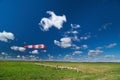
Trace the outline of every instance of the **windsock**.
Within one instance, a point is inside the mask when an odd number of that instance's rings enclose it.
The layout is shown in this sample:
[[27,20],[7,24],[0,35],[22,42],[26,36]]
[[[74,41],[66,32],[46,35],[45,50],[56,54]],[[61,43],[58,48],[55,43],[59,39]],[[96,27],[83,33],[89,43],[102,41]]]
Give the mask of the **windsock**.
[[46,49],[46,46],[43,44],[39,44],[37,45],[27,45],[23,47],[26,48],[30,48],[37,49],[41,48],[42,49]]

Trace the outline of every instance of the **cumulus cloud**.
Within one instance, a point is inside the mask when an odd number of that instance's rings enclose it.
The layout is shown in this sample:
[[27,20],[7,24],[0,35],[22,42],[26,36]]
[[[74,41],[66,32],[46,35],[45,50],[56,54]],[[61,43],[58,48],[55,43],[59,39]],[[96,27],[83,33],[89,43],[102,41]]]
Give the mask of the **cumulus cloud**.
[[51,11],[47,11],[47,13],[52,17],[46,18],[45,17],[41,19],[40,23],[39,23],[41,30],[45,31],[49,31],[49,28],[53,27],[53,26],[57,28],[57,29],[61,29],[64,22],[66,22],[66,16],[65,15],[59,16],[55,14],[55,13]]
[[110,59],[115,58],[115,55],[105,55],[104,58]]
[[82,48],[74,44],[72,45],[72,49],[76,50],[80,50],[78,49]]
[[42,52],[46,53],[48,51],[46,50],[42,50]]
[[113,24],[111,23],[105,23],[107,24],[103,24],[101,28],[98,29],[99,31],[106,30],[110,29],[110,26]]
[[88,35],[86,36],[84,36],[80,37],[80,40],[87,40],[92,36]]
[[23,52],[26,50],[24,47],[13,46],[9,47],[13,50]]
[[0,58],[5,59],[9,58],[8,57],[8,53],[4,52],[1,52],[0,57]]
[[19,58],[22,56],[18,55],[15,57]]
[[116,44],[118,43],[112,43],[108,45],[107,44],[106,48],[112,48],[118,45]]
[[7,55],[7,53],[5,52],[1,52],[2,55]]
[[[65,38],[67,36],[68,38],[68,36],[74,41],[80,41],[80,38],[79,40],[77,33],[78,35],[78,31],[69,31],[65,32],[65,36],[64,34]],[[70,37],[69,35],[70,33]]]
[[70,37],[63,37],[65,38],[61,38],[60,41],[54,40],[54,45],[55,43],[58,47],[59,46],[63,48],[67,48],[72,46],[72,42]]
[[29,53],[33,54],[38,54],[39,53],[38,50],[34,50]]
[[60,42],[56,40],[54,40],[54,44],[58,46],[61,46],[61,42]]
[[80,28],[80,25],[76,24],[71,24],[71,28],[73,29],[77,29]]
[[76,40],[78,43],[80,40],[79,36],[78,38],[78,32],[79,34],[78,29],[79,27],[80,29],[80,25],[75,24],[71,24],[71,29],[63,33],[63,38],[60,39],[60,41],[56,40],[54,40],[54,43],[58,46],[63,47],[61,48],[65,48],[72,47],[70,48],[77,50],[81,48],[75,44]]
[[103,51],[101,50],[89,50],[88,53],[89,56],[92,56],[97,55],[103,53]]
[[72,40],[75,41],[80,41],[80,40],[77,35],[73,35],[75,36],[71,37]]
[[71,29],[65,32],[64,35],[67,36],[72,37],[70,38],[74,41],[80,41],[80,39],[78,37],[78,33],[79,33],[77,28],[80,28],[80,25],[72,24],[71,25]]
[[96,47],[96,49],[103,49],[105,47],[98,46],[100,47]]
[[81,40],[87,40],[89,38],[87,37],[80,37]]
[[116,44],[118,43],[110,43],[110,44],[102,46],[99,46],[95,48],[100,50],[101,49],[109,48],[113,48],[118,45]]
[[71,33],[76,34],[78,34],[78,31],[74,31],[76,30],[72,31]]
[[80,28],[80,25],[76,24],[71,24],[71,29],[65,32],[64,34],[69,35],[76,35],[80,32],[78,32],[79,29],[77,28]]
[[77,50],[81,48],[75,44],[73,44],[73,41],[79,41],[78,37],[77,36],[75,37],[64,37],[59,40],[61,41],[55,40],[54,39],[54,44],[62,48],[67,48],[72,47],[70,48]]
[[74,30],[69,31],[65,32],[65,34],[78,34],[78,31]]
[[81,51],[75,51],[74,50],[73,55],[78,55],[84,53]]
[[82,46],[83,49],[87,49],[88,47],[89,46],[85,44],[83,45]]
[[14,34],[10,32],[2,31],[4,32],[0,32],[0,41],[7,42],[9,41],[7,40],[14,40]]
[[48,60],[53,60],[54,57],[52,55],[48,54]]
[[64,57],[65,60],[73,59],[72,55],[66,54]]

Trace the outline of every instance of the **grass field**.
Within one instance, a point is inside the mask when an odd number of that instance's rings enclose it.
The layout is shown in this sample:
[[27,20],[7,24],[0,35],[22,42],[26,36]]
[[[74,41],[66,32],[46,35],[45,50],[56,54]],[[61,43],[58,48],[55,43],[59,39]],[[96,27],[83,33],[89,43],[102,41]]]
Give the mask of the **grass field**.
[[120,63],[85,63],[69,62],[26,62],[18,61],[20,62],[14,61],[0,61],[0,80],[120,80]]

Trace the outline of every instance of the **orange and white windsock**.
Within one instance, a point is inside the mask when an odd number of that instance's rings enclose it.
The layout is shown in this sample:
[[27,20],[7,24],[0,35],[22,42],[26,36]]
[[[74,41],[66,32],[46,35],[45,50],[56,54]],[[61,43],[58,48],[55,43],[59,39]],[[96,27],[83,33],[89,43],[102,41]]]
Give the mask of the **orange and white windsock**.
[[42,49],[46,49],[46,46],[43,44],[39,44],[37,45],[27,45],[23,47],[26,48],[33,48],[37,49],[41,48]]

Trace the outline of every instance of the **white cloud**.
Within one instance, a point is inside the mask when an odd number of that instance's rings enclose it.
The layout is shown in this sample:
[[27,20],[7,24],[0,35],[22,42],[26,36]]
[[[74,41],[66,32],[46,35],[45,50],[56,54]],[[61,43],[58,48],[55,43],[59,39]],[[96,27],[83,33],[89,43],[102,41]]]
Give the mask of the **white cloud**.
[[21,56],[21,59],[24,60],[26,59],[26,56]]
[[24,47],[18,47],[18,50],[22,52],[26,50]]
[[65,32],[64,36],[68,36],[74,41],[80,41],[80,38],[79,40],[77,33],[78,35],[78,31],[74,30],[69,31]]
[[98,46],[100,47],[96,47],[96,49],[103,49],[105,47]]
[[34,61],[36,61],[40,58],[34,55],[29,55],[29,60]]
[[49,31],[49,27],[50,28],[53,26],[57,28],[57,29],[61,29],[64,22],[66,22],[66,16],[65,15],[61,16],[57,16],[55,13],[51,11],[47,11],[48,14],[52,16],[49,18],[45,18],[45,17],[41,19],[40,23],[39,23],[41,30],[45,31]]
[[72,40],[75,41],[80,41],[80,40],[77,35],[73,35],[75,36],[71,37]]
[[80,28],[80,25],[76,24],[71,24],[71,28],[73,29],[77,29]]
[[20,55],[15,56],[18,58],[20,58]]
[[63,48],[67,48],[72,46],[71,38],[69,37],[63,37],[65,38],[61,38],[60,41],[54,40],[54,44],[57,44],[55,45],[59,46]]
[[28,56],[31,58],[35,58],[35,56],[33,55]]
[[73,59],[72,55],[70,55],[66,54],[64,57],[65,60],[68,60]]
[[89,46],[85,44],[83,45],[82,46],[83,49],[87,49],[88,47]]
[[72,31],[73,34],[78,34],[78,31]]
[[97,55],[103,53],[103,52],[104,51],[100,50],[96,49],[98,50],[90,50],[88,51],[88,55],[91,56]]
[[88,35],[86,36],[84,36],[80,37],[80,40],[86,40],[90,38],[92,36]]
[[13,50],[23,52],[26,50],[24,47],[13,46],[9,47]]
[[89,38],[87,37],[80,37],[81,40],[87,40]]
[[118,45],[116,44],[118,43],[112,43],[107,45],[101,46],[95,48],[100,50],[101,49],[109,48],[113,48]]
[[69,31],[65,32],[65,34],[78,34],[78,31],[74,30]]
[[61,42],[60,42],[56,40],[54,40],[54,44],[58,46],[61,46]]
[[115,55],[105,55],[104,58],[110,59],[115,58]]
[[0,32],[0,41],[7,42],[9,41],[7,40],[14,40],[14,34],[10,32],[2,31],[4,32]]
[[80,50],[78,49],[82,48],[74,44],[72,45],[72,49],[76,50]]
[[48,60],[53,60],[54,57],[52,55],[48,54]]
[[81,51],[75,51],[74,50],[73,55],[78,55],[84,53]]
[[38,50],[34,50],[29,53],[33,54],[38,54],[39,53]]
[[111,23],[106,23],[104,26],[104,28],[111,26],[113,23],[109,22]]
[[46,50],[42,50],[42,52],[46,53],[48,51]]
[[65,48],[70,47],[72,46],[71,42],[72,44],[71,39],[72,38],[67,37],[65,38],[61,38],[60,42],[61,40],[61,46]]
[[110,29],[110,25],[111,27],[112,23],[105,23],[107,24],[103,24],[101,28],[97,29],[100,31]]
[[73,45],[73,41],[79,41],[78,37],[76,36],[74,37],[64,37],[59,40],[61,41],[54,40],[54,44],[58,46],[63,48],[67,48],[71,47],[71,48],[76,50],[80,49],[80,47],[74,44]]
[[118,45],[116,44],[118,43],[112,43],[108,45],[107,44],[106,48],[112,48]]
[[1,52],[2,55],[7,55],[7,53],[5,52]]
[[85,33],[85,35],[80,37],[80,40],[89,40],[87,39],[91,38],[91,32],[87,32],[89,33]]
[[80,41],[79,37],[78,39],[78,33],[80,33],[76,30],[74,30],[80,27],[80,25],[72,24],[71,24],[71,28],[72,26],[71,30],[65,32],[64,35],[65,36],[67,36],[72,37],[70,38],[74,41]]

